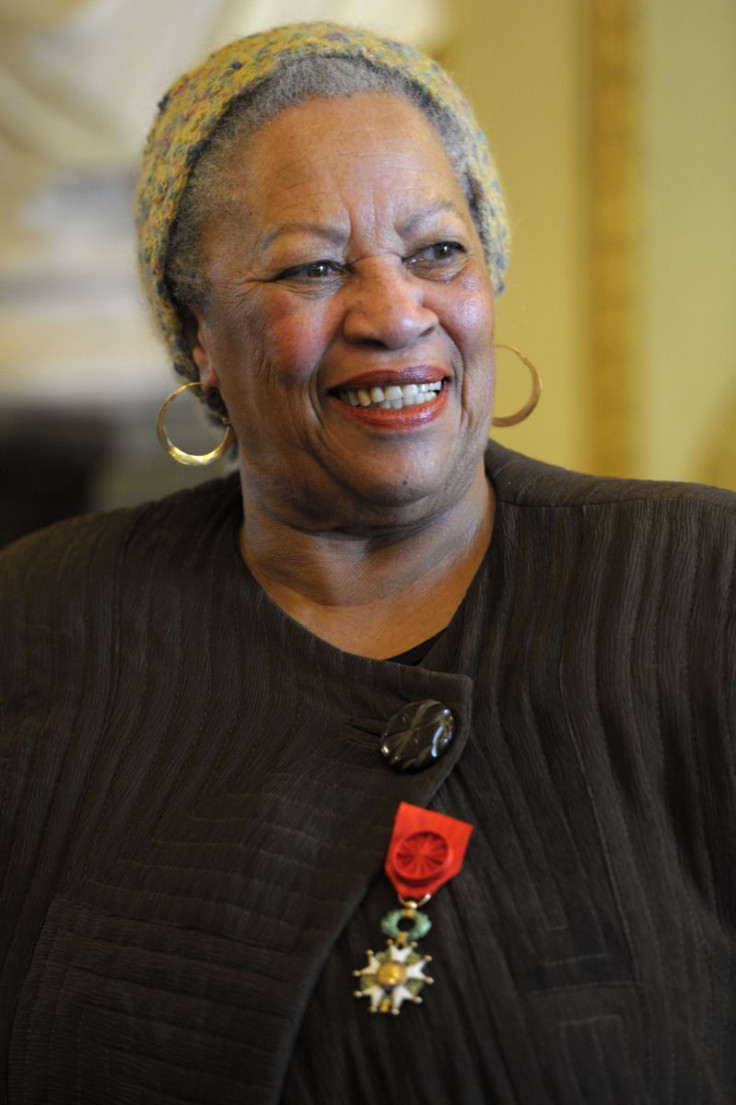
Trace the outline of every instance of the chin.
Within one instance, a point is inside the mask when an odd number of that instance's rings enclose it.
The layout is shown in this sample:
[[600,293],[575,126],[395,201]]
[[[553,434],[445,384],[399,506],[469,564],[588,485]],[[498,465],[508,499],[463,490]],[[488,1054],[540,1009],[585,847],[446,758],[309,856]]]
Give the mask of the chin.
[[460,500],[472,481],[472,474],[466,474],[463,479],[457,471],[451,479],[447,473],[415,473],[395,474],[389,479],[356,482],[352,487],[345,487],[346,496],[339,505],[333,501],[333,513],[339,520],[336,528],[351,528],[362,523],[367,527],[403,527],[420,525],[437,517]]
[[351,482],[347,480],[319,490],[313,488],[309,494],[295,495],[293,487],[289,496],[282,496],[274,512],[284,522],[306,530],[362,535],[419,526],[443,511],[448,504],[439,502],[439,489],[421,486],[407,480],[374,482]]

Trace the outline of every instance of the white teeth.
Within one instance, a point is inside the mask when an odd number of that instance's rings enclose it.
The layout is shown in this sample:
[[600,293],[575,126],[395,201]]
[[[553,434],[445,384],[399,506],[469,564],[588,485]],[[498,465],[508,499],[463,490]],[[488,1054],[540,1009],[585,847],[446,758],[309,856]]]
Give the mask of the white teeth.
[[401,409],[405,407],[422,404],[435,398],[442,388],[442,380],[429,383],[398,385],[389,385],[383,388],[376,386],[370,388],[344,389],[338,393],[341,400],[352,406],[358,406],[367,407],[372,405],[381,409]]

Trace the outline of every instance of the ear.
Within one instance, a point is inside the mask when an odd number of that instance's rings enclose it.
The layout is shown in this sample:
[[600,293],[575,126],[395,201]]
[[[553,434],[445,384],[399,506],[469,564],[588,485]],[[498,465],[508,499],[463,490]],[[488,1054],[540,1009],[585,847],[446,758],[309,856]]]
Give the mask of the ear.
[[205,393],[213,389],[219,389],[219,381],[214,363],[213,350],[213,341],[211,331],[203,311],[196,307],[184,307],[181,312],[182,328],[193,360],[199,371],[201,384]]

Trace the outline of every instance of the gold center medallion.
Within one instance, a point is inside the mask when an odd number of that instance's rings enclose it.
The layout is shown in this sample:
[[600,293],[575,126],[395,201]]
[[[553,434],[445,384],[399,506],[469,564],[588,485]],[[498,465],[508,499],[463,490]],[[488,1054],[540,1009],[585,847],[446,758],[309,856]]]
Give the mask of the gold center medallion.
[[406,977],[407,972],[405,967],[401,963],[389,960],[383,963],[380,967],[376,975],[376,980],[377,984],[385,989],[392,989],[403,982]]

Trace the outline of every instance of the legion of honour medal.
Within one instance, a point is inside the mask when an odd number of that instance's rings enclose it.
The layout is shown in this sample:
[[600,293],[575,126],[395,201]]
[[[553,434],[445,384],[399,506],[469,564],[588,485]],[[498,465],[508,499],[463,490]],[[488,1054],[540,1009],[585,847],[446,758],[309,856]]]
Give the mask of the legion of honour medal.
[[423,910],[436,891],[460,871],[473,826],[442,814],[402,802],[397,813],[385,864],[385,871],[397,894],[400,908],[390,911],[381,921],[383,934],[387,937],[385,949],[375,952],[369,948],[366,952],[367,965],[353,972],[358,981],[354,996],[369,998],[371,1012],[398,1014],[404,1001],[421,1003],[423,989],[434,981],[424,972],[432,957],[418,953],[417,944],[431,929],[431,921]]

